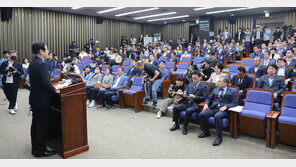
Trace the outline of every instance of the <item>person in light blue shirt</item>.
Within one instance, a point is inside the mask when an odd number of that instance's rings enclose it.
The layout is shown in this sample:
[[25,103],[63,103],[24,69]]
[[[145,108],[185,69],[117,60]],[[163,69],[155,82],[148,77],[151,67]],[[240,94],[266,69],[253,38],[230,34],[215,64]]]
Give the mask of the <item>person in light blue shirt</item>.
[[92,77],[93,73],[91,72],[91,68],[89,65],[85,67],[85,71],[83,72],[83,76],[85,80],[85,82],[89,82],[87,81]]
[[267,46],[269,42],[270,41],[270,37],[271,31],[267,26],[264,26],[263,31],[263,41]]

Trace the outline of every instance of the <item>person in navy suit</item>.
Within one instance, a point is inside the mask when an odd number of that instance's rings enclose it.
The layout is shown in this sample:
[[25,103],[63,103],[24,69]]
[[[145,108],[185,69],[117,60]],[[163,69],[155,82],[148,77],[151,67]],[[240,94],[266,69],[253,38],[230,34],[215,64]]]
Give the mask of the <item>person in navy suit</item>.
[[279,58],[277,61],[277,67],[278,65],[277,74],[279,76],[284,76],[285,78],[285,85],[288,86],[289,81],[292,81],[295,76],[295,74],[293,70],[293,68],[287,67],[286,66],[286,59],[282,58]]
[[[219,44],[219,48],[217,54],[217,59],[218,61],[222,61],[224,56],[225,58],[226,56],[226,52],[223,45],[221,44]],[[223,62],[222,63],[223,65]]]
[[235,54],[236,50],[233,43],[230,43],[229,47],[227,49],[228,60],[227,58],[228,61],[227,61],[229,64],[230,60],[232,60],[233,56],[231,55]]
[[55,93],[55,92],[59,93],[59,87],[55,87],[50,83],[49,73],[47,65],[44,61],[48,56],[48,50],[46,44],[43,42],[34,42],[31,47],[32,51],[35,56],[31,62],[28,69],[30,84],[31,88],[30,90],[29,103],[32,108],[33,116],[31,128],[31,135],[32,153],[35,157],[48,156],[53,155],[55,152],[47,149],[46,144],[46,133],[48,126],[49,122],[51,99],[51,95]]
[[106,107],[105,100],[107,104],[107,109],[112,109],[114,108],[113,103],[112,96],[114,95],[118,95],[118,90],[124,88],[128,87],[129,82],[129,78],[128,76],[124,76],[124,71],[123,67],[118,67],[117,72],[117,76],[113,82],[108,90],[101,90],[99,91],[99,95],[98,99],[102,104],[102,106],[100,108]]
[[[164,63],[166,62],[162,60],[163,61],[160,61],[159,65],[161,73],[162,71],[163,77],[163,81],[168,80],[169,80],[169,76],[170,72],[169,70],[165,68],[166,63]],[[160,86],[161,88],[161,85]]]
[[171,56],[168,60],[168,61],[172,61],[176,63],[174,64],[178,64],[178,57],[177,59],[176,54],[177,53],[173,52],[172,51]]
[[244,106],[244,103],[243,99],[245,99],[247,90],[248,88],[252,88],[253,86],[253,80],[250,76],[246,75],[246,70],[243,66],[239,66],[237,70],[237,74],[233,76],[232,83],[232,85],[240,87],[239,88],[239,94],[238,105]]
[[250,66],[248,73],[251,73],[256,75],[256,80],[259,80],[260,77],[267,74],[267,70],[266,67],[263,66],[259,64],[261,64],[261,61],[259,57],[255,57],[254,60],[254,66]]
[[152,64],[158,67],[159,67],[159,65],[157,61],[156,62],[155,58],[153,54],[150,54],[149,58],[150,62],[150,64]]
[[207,137],[211,135],[209,129],[207,122],[208,118],[210,117],[214,117],[216,126],[216,132],[218,136],[212,144],[213,146],[217,146],[221,144],[222,142],[222,132],[223,124],[222,119],[226,117],[229,117],[229,113],[226,111],[230,108],[237,106],[237,94],[234,90],[229,88],[228,86],[229,82],[229,78],[226,76],[220,76],[217,84],[217,88],[215,88],[205,102],[205,105],[202,111],[199,115],[199,119],[201,123],[201,128],[203,131],[203,133],[199,135],[198,134],[198,138],[202,138]]
[[294,50],[292,49],[288,49],[286,52],[286,58],[287,64],[285,65],[293,67],[295,70],[296,68],[296,59],[292,58],[294,57]]
[[254,46],[253,48],[254,52],[249,55],[249,58],[261,57],[259,58],[262,59],[264,58],[264,55],[263,54],[259,52],[259,50],[258,46]]
[[285,81],[281,76],[276,75],[278,67],[274,64],[269,64],[267,67],[267,71],[268,75],[265,75],[260,78],[256,86],[258,88],[268,89],[273,91],[274,93],[274,103],[280,102],[280,95],[285,92],[285,86],[286,88]]
[[17,56],[17,51],[13,50],[12,50],[10,51],[9,52],[9,59],[1,63],[0,70],[0,76],[3,74],[2,82],[3,88],[4,93],[6,97],[9,102],[9,107],[8,107],[10,115],[14,115],[18,109],[17,102],[16,104],[17,99],[17,95],[20,81],[20,76],[24,74],[23,68],[21,63],[17,61],[16,62]]
[[136,64],[136,60],[132,60],[131,67],[128,72],[127,75],[129,75],[133,80],[134,76],[139,76],[140,75],[140,71],[137,69]]
[[170,129],[170,131],[174,131],[180,128],[179,125],[178,119],[180,112],[185,111],[186,111],[185,117],[185,121],[182,130],[182,132],[185,136],[187,133],[187,125],[188,125],[191,118],[191,116],[194,112],[198,112],[199,108],[199,103],[204,102],[208,95],[208,88],[201,81],[201,76],[200,72],[196,71],[195,70],[192,74],[192,82],[187,86],[186,93],[185,92],[183,96],[186,100],[182,103],[173,107],[173,122],[175,122],[175,123]]

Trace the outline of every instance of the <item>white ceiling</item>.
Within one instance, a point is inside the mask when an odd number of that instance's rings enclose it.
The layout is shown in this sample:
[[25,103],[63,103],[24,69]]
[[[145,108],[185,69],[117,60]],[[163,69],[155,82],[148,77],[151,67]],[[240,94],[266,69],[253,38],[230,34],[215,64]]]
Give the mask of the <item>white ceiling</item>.
[[[206,12],[224,10],[238,8],[242,7],[217,7],[209,9],[195,11],[197,10],[192,10],[200,7],[160,7],[156,10],[139,13],[133,14],[117,17],[115,15],[128,12],[147,9],[153,7],[127,7],[123,9],[118,10],[100,14],[96,13],[99,11],[110,9],[115,7],[83,7],[79,9],[74,10],[69,7],[42,7],[42,9],[46,9],[51,10],[64,12],[68,13],[72,13],[91,16],[98,16],[106,18],[126,21],[139,23],[160,24],[164,24],[164,22],[168,23],[179,23],[183,21],[183,20],[188,21],[194,21],[201,16],[206,15]],[[235,16],[249,15],[258,14],[262,14],[266,11],[271,12],[269,13],[296,10],[296,7],[263,7],[259,8],[229,12],[210,14],[216,18],[226,17],[231,16],[232,13]],[[180,16],[182,15],[189,15],[189,17],[163,21],[147,22],[147,20],[168,17]],[[136,20],[133,18],[151,15],[165,13],[169,12],[178,12],[175,14],[165,16],[161,16],[150,18]]]

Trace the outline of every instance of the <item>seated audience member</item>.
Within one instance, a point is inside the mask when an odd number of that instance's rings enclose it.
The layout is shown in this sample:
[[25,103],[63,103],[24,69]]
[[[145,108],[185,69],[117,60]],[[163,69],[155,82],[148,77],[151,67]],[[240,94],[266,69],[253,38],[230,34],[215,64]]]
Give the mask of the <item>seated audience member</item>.
[[159,65],[157,61],[156,62],[155,58],[153,54],[150,54],[149,57],[150,64],[152,64],[158,67],[159,67]]
[[164,52],[162,56],[163,57],[168,57],[169,59],[170,55],[170,52],[167,47],[164,47]]
[[263,54],[264,52],[269,51],[265,43],[262,43],[261,46],[261,50],[259,52]]
[[93,86],[97,83],[101,83],[102,79],[102,74],[100,72],[100,68],[97,66],[96,68],[95,66],[94,73],[88,80],[85,85],[86,87],[86,93],[88,97],[89,94],[89,89],[95,87]]
[[201,81],[201,73],[195,70],[192,74],[192,82],[188,85],[186,89],[186,93],[182,94],[185,99],[185,101],[173,107],[173,122],[175,122],[175,123],[170,129],[170,131],[174,131],[180,128],[178,118],[180,114],[180,112],[185,111],[186,111],[185,117],[185,121],[182,130],[182,132],[185,136],[187,133],[187,125],[188,125],[191,118],[191,116],[194,112],[198,112],[199,108],[199,103],[204,102],[208,95],[208,90],[206,86]]
[[[29,62],[28,59],[25,58],[23,61],[22,68],[23,66],[23,69],[27,70],[29,66]],[[0,62],[0,64],[1,64],[1,63]]]
[[261,64],[260,66],[261,62],[261,61],[259,57],[255,57],[254,60],[254,66],[250,66],[249,69],[248,73],[255,74],[256,76],[256,80],[259,80],[260,77],[266,74],[267,74],[267,70],[265,66],[264,68]]
[[94,66],[99,66],[101,69],[103,65],[103,62],[100,58],[99,56],[95,56],[94,58],[94,62],[92,62],[96,65]]
[[276,64],[275,60],[270,59],[270,56],[268,52],[265,52],[264,55],[264,57],[261,62],[261,65],[268,66],[270,64]]
[[148,104],[151,98],[151,95],[149,94],[152,94],[152,102],[153,102],[152,106],[155,107],[157,106],[157,90],[161,84],[163,80],[163,74],[160,69],[156,66],[148,63],[137,62],[137,67],[139,71],[143,71],[147,74],[143,77],[144,81],[146,79],[148,79],[148,81],[149,82],[145,83],[145,100],[143,104]]
[[144,61],[142,62],[150,64],[150,60],[148,59],[144,59]]
[[53,58],[53,54],[51,53],[49,53],[48,56],[48,58],[43,61],[47,64],[45,65],[47,65],[50,76],[52,77],[53,74],[52,73],[55,68],[55,62]]
[[274,93],[274,101],[275,103],[280,101],[281,94],[285,92],[285,86],[286,88],[285,81],[282,77],[276,75],[277,71],[277,66],[274,64],[269,64],[267,67],[267,71],[268,75],[261,76],[256,86],[258,88],[268,89],[273,91]]
[[243,99],[247,98],[246,97],[246,93],[248,88],[252,88],[253,87],[252,78],[247,75],[246,74],[246,69],[244,67],[240,66],[237,70],[237,74],[233,76],[232,83],[232,85],[240,87],[239,88],[239,94],[238,105],[244,106],[244,102]]
[[213,68],[215,67],[217,63],[218,63],[220,62],[216,59],[215,58],[215,52],[211,52],[209,56],[210,56],[210,60],[209,58],[210,63],[210,67]]
[[254,46],[253,49],[254,52],[249,55],[249,59],[250,58],[260,57],[260,59],[263,59],[264,55],[263,54],[258,51],[260,51],[258,47],[259,46]]
[[75,54],[73,57],[73,59],[72,63],[77,64],[81,64],[83,62],[79,59],[78,58]]
[[285,65],[293,67],[296,71],[296,59],[292,58],[294,57],[294,50],[290,49],[289,48],[286,52],[286,60],[287,64]]
[[188,67],[184,73],[182,74],[185,78],[184,84],[187,85],[191,82],[192,82],[191,78],[192,76],[192,72],[195,71],[199,71],[198,67],[196,66],[198,65],[194,65],[189,67]]
[[218,61],[222,61],[224,56],[225,58],[227,56],[226,51],[224,48],[224,46],[220,43],[219,42],[219,46],[217,54],[217,59]]
[[183,55],[181,56],[180,61],[182,61],[182,58],[187,57],[191,57],[190,53],[189,55],[188,52],[189,51],[185,50]]
[[118,95],[118,90],[123,88],[127,87],[129,81],[129,77],[128,76],[124,76],[124,71],[123,67],[118,67],[117,72],[118,75],[117,75],[115,79],[110,86],[111,87],[106,87],[106,90],[100,90],[99,93],[98,101],[102,104],[100,107],[101,108],[106,107],[105,100],[107,104],[107,109],[112,109],[114,108],[113,103],[112,96],[114,95]]
[[172,52],[170,58],[169,57],[168,61],[176,62],[175,63],[176,66],[178,63],[178,58],[176,57],[176,53],[174,52]]
[[231,60],[232,60],[233,56],[232,55],[236,53],[236,50],[233,43],[230,43],[229,47],[227,48],[228,62]]
[[[207,81],[208,82],[215,84],[213,85],[215,88],[219,80],[219,77],[223,76],[227,76],[225,75],[227,74],[223,73],[222,74],[223,66],[221,63],[217,63],[214,68],[214,72],[212,73],[210,77]],[[211,86],[212,88],[212,85]]]
[[204,60],[202,63],[201,68],[201,72],[200,72],[202,76],[202,80],[205,81],[206,81],[210,78],[211,74],[215,71],[214,70],[213,68],[210,68],[210,61],[208,60]]
[[[276,49],[275,48],[271,48],[270,51],[270,57],[268,58],[272,59],[276,59],[276,60],[282,57],[281,56],[281,55],[276,53]],[[264,51],[263,53],[265,53]]]
[[101,90],[105,90],[107,88],[105,87],[110,87],[111,83],[112,85],[113,79],[113,75],[111,74],[112,72],[112,67],[108,67],[106,70],[106,74],[103,79],[102,82],[97,82],[94,86],[89,89],[89,94],[87,96],[87,102],[86,102],[89,108],[91,108],[95,106],[95,101],[97,93]]
[[88,55],[83,48],[79,54],[80,59],[83,60],[83,57],[89,56]]
[[202,138],[207,137],[211,135],[209,129],[207,121],[209,117],[214,117],[215,119],[216,128],[216,132],[218,136],[212,144],[213,146],[217,146],[221,144],[222,142],[222,137],[223,121],[222,123],[223,118],[228,117],[229,117],[228,109],[237,106],[237,93],[233,90],[228,87],[229,82],[229,78],[226,76],[221,76],[219,79],[217,86],[212,92],[205,102],[205,105],[202,111],[199,115],[199,119],[201,123],[202,134],[198,135],[198,138]]
[[101,54],[100,58],[103,62],[103,64],[107,64],[111,61],[110,60],[106,53],[102,53],[102,56]]
[[128,75],[132,78],[130,79],[133,80],[134,76],[140,76],[140,72],[136,66],[136,62],[137,64],[136,60],[132,60],[131,67],[128,72],[127,75]]
[[165,68],[165,61],[160,61],[159,66],[161,71],[163,75],[163,80],[169,80],[169,75],[170,71],[169,70]]
[[53,54],[53,58],[55,62],[55,68],[60,68],[61,66],[61,62],[56,54]]
[[65,64],[63,70],[63,72],[67,75],[70,73],[78,74],[78,75],[80,74],[80,70],[79,70],[78,66],[72,63],[73,59],[71,58],[67,58],[67,60],[66,58],[64,62]]
[[122,62],[122,57],[119,55],[117,51],[115,51],[114,54],[111,54],[111,61],[110,66],[116,65],[120,65]]
[[105,47],[104,53],[108,56],[110,55],[110,51],[108,47]]
[[91,72],[91,68],[89,65],[85,67],[85,71],[83,72],[83,76],[86,83],[92,76],[94,74]]
[[167,110],[169,107],[169,106],[173,107],[173,106],[178,104],[177,101],[179,99],[182,97],[183,97],[184,91],[186,89],[186,85],[184,83],[184,76],[177,76],[176,81],[176,85],[173,85],[169,90],[169,98],[165,99],[164,103],[163,104],[160,108],[160,112],[159,110],[156,117],[158,119],[163,115],[165,115]]
[[277,67],[278,65],[277,74],[279,76],[284,76],[285,78],[285,85],[288,86],[289,81],[293,80],[293,79],[295,75],[294,71],[292,70],[294,69],[286,66],[287,62],[286,64],[286,59],[282,58],[279,58],[277,61]]

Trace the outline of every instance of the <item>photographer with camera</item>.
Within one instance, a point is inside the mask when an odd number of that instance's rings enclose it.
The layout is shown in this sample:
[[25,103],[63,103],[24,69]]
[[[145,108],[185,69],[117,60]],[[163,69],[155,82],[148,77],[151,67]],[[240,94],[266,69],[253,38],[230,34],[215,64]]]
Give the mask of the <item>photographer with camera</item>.
[[144,89],[148,91],[145,91],[145,100],[144,104],[147,104],[151,97],[150,95],[152,92],[152,98],[153,106],[156,107],[157,103],[157,90],[161,84],[163,80],[163,75],[160,69],[156,66],[152,64],[140,62],[141,61],[137,62],[137,67],[139,71],[143,71],[144,70],[146,74],[143,78],[145,82],[146,89]]
[[2,81],[4,93],[9,102],[9,108],[8,108],[11,115],[14,115],[18,109],[18,107],[16,102],[17,98],[17,94],[19,86],[20,80],[20,76],[24,74],[23,70],[22,65],[21,63],[16,61],[17,57],[17,51],[13,50],[12,50],[10,52],[9,50],[9,55],[10,59],[7,61],[2,62],[0,68],[0,75],[4,74],[3,75]]
[[195,71],[199,71],[199,70],[196,64],[192,66],[186,68],[186,70],[183,74],[184,78],[185,76],[184,84],[188,85],[191,81],[192,82],[191,78],[192,76],[192,72]]
[[80,74],[80,70],[79,70],[78,66],[71,62],[74,60],[72,58],[68,58],[63,62],[65,62],[64,69],[63,67],[63,72],[67,75],[70,73],[78,74],[78,75]]
[[207,81],[209,79],[211,75],[214,71],[214,69],[212,68],[210,68],[210,61],[208,60],[204,60],[202,63],[200,70],[201,76],[202,74],[202,79],[203,81]]

